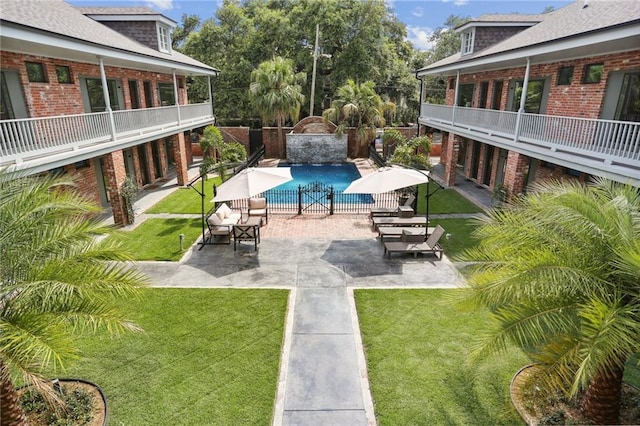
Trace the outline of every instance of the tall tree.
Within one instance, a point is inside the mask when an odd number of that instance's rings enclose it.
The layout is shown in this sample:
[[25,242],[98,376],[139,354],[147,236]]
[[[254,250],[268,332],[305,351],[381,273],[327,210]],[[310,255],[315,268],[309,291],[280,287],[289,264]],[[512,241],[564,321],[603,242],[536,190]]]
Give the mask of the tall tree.
[[255,108],[260,114],[264,123],[268,124],[275,121],[278,131],[279,153],[281,158],[284,154],[284,144],[282,132],[282,127],[287,119],[297,121],[304,98],[301,86],[306,80],[306,74],[294,72],[293,61],[278,57],[272,60],[264,62],[251,73],[251,80],[250,91]]
[[362,153],[362,148],[366,146],[367,142],[374,138],[378,127],[384,127],[385,123],[384,116],[384,111],[385,105],[381,98],[374,90],[374,84],[371,80],[360,84],[355,83],[353,80],[349,80],[345,85],[339,88],[336,94],[336,98],[332,103],[331,107],[323,112],[323,118],[327,121],[332,121],[338,125],[338,132],[342,132],[348,127],[354,127],[356,130],[356,138],[357,142],[352,153],[352,157],[359,157]]
[[470,302],[488,307],[495,321],[495,328],[488,331],[475,356],[499,352],[511,344],[517,345],[537,364],[547,387],[554,390],[562,389],[574,397],[581,397],[586,414],[597,424],[618,424],[623,371],[629,358],[640,351],[640,195],[637,188],[600,179],[591,184],[550,182],[537,185],[533,192],[514,201],[511,207],[491,213],[476,232],[482,240],[478,248],[467,253],[463,260],[480,261],[468,277]]
[[106,261],[122,261],[130,259],[117,246],[98,243],[95,237],[108,232],[98,219],[87,219],[102,209],[78,194],[69,178],[37,177],[20,177],[0,171],[0,411],[3,425],[24,424],[24,415],[13,383],[18,379],[42,388],[43,371],[63,369],[67,363],[78,355],[73,339],[83,332],[92,332],[103,329],[111,333],[139,329],[119,313],[117,308],[118,298],[137,296],[145,280],[136,270],[123,263],[110,263]]

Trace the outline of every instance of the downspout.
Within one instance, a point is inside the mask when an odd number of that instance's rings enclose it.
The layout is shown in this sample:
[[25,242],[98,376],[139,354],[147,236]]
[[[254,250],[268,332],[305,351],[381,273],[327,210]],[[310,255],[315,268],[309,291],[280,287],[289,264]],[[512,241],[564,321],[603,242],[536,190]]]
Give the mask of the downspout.
[[457,70],[456,77],[456,82],[455,89],[453,106],[452,115],[452,125],[455,124],[455,119],[457,107],[457,103],[459,91],[460,70]]
[[215,123],[215,109],[213,97],[212,86],[211,80],[211,76],[209,74],[208,79],[208,88],[209,98],[211,105],[212,115],[214,119],[214,125]]
[[519,109],[517,115],[514,136],[514,142],[518,142],[520,133],[521,121],[522,114],[524,113],[526,103],[528,84],[530,72],[530,59],[531,58],[527,57],[527,61],[524,80],[522,90],[522,92]]
[[175,100],[175,104],[177,109],[178,123],[180,125],[182,124],[181,121],[180,104],[179,106],[178,88],[176,75],[175,68],[172,72],[173,74],[174,94]]
[[417,71],[415,74],[416,80],[417,78],[420,82],[420,88],[419,103],[419,107],[417,125],[417,132],[416,136],[419,137],[420,135],[420,122],[419,120],[421,116],[421,107],[423,102],[424,86],[424,80],[419,77]]
[[114,122],[113,112],[111,108],[106,76],[102,57],[98,56],[99,62],[100,74],[103,92],[103,94],[105,101],[106,110],[108,114],[109,118],[110,131],[111,135],[111,140],[115,141],[116,139],[115,120]]

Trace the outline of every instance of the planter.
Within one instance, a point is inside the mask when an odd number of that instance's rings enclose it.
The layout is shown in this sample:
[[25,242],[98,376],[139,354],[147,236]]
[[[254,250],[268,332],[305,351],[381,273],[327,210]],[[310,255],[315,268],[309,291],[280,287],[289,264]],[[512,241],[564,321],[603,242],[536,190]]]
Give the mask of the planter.
[[[52,387],[58,385],[66,390],[83,389],[90,393],[93,397],[93,419],[89,426],[104,426],[107,424],[108,412],[107,400],[101,388],[97,385],[91,382],[81,379],[64,378],[60,379],[54,379],[50,382]],[[18,393],[21,394],[32,387],[31,384],[18,389]]]

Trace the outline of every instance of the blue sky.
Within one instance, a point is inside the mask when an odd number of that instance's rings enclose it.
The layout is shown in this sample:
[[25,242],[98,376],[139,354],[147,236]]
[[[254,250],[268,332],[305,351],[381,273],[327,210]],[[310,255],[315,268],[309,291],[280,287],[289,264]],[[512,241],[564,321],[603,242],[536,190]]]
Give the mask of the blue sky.
[[[397,17],[407,26],[408,40],[412,42],[417,49],[426,50],[431,47],[428,41],[429,37],[437,27],[443,26],[447,18],[451,15],[477,17],[486,13],[510,13],[533,14],[541,13],[546,7],[551,6],[558,10],[572,1],[542,0],[417,0],[386,0],[387,4],[394,10]],[[82,6],[148,6],[179,23],[183,14],[198,15],[203,20],[213,17],[216,9],[223,2],[219,0],[81,0],[66,0],[71,4]]]

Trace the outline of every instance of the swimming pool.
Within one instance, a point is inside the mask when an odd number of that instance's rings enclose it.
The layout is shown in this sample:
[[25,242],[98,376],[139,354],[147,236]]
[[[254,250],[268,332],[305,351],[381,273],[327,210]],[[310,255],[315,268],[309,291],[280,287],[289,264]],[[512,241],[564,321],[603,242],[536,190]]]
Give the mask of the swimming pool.
[[342,191],[353,181],[361,177],[360,173],[354,163],[344,162],[346,163],[330,163],[314,164],[310,163],[298,164],[281,163],[278,167],[290,167],[293,180],[285,183],[265,193],[270,202],[274,203],[283,202],[291,202],[291,198],[294,191],[296,197],[299,186],[305,186],[315,182],[320,182],[327,186],[333,186],[335,193],[334,201],[337,203],[373,203],[374,201],[371,195],[365,194],[342,194]]

